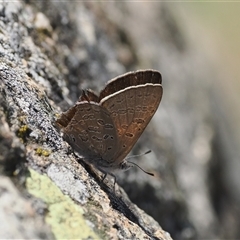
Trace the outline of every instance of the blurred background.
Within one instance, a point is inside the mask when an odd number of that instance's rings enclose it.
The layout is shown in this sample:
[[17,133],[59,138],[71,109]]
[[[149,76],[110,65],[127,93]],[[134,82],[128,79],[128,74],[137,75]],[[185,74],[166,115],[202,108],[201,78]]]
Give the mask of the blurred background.
[[[232,170],[232,174],[239,172],[239,157],[240,129],[238,125],[240,121],[240,110],[238,106],[239,101],[240,81],[239,83],[240,71],[239,65],[240,49],[240,29],[239,31],[240,24],[239,18],[240,8],[240,4],[235,2],[219,2],[215,3],[207,2],[204,3],[196,2],[191,3],[181,4],[182,15],[189,31],[194,37],[192,39],[196,47],[201,48],[209,62],[210,60],[211,66],[214,70],[215,78],[210,80],[212,83],[212,88],[214,100],[214,104],[217,104],[221,110],[222,117],[222,121],[226,121],[221,131],[223,135],[225,130],[229,138],[224,140],[229,152],[236,161],[235,166]],[[236,184],[237,189],[239,184]]]
[[202,80],[211,83],[209,95],[211,111],[210,113],[213,119],[213,126],[215,130],[215,136],[212,143],[212,157],[210,161],[211,165],[207,184],[210,185],[211,202],[221,229],[222,234],[218,235],[218,238],[239,239],[239,222],[240,214],[239,210],[240,196],[240,179],[239,175],[240,167],[240,152],[239,148],[240,144],[240,112],[239,103],[240,83],[239,79],[240,75],[239,61],[240,53],[240,30],[239,32],[240,20],[239,16],[240,10],[240,4],[236,2],[211,2],[194,2],[190,3],[181,4],[180,11],[186,27],[195,48],[199,48],[213,72],[213,76]]

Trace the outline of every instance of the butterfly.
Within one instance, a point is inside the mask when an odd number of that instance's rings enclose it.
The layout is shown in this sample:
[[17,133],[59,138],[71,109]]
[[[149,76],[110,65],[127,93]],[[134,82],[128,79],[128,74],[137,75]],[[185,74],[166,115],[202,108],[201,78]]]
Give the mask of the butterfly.
[[64,139],[70,144],[75,151],[81,155],[86,162],[94,166],[105,174],[103,180],[108,173],[114,177],[114,186],[117,179],[113,173],[117,170],[126,170],[133,166],[134,163],[127,161],[126,156],[127,156],[157,110],[161,100],[163,92],[161,74],[155,70],[138,70],[140,71],[130,72],[119,76],[107,82],[106,86],[98,95],[91,90],[82,91],[82,94],[74,106],[62,114],[56,122],[63,134]]

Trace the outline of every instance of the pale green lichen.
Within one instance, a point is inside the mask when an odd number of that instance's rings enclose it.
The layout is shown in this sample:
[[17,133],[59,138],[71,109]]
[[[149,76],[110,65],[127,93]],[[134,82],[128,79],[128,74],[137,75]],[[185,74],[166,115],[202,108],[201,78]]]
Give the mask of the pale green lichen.
[[30,194],[34,196],[43,200],[47,204],[48,208],[48,212],[46,215],[46,221],[51,227],[53,233],[57,239],[100,239],[93,230],[86,222],[83,215],[84,211],[80,206],[75,204],[69,197],[63,194],[60,190],[46,175],[42,175],[29,168],[30,174],[26,181],[26,186]]

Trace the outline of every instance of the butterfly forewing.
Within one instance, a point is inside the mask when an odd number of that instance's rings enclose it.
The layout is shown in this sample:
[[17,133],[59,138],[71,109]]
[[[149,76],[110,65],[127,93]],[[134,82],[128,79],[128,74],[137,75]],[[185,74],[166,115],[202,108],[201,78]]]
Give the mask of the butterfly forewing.
[[[162,87],[160,83],[147,83],[139,85],[126,87],[126,88],[102,99],[100,103],[105,109],[107,109],[111,116],[117,132],[119,143],[116,147],[115,164],[117,164],[123,160],[131,150],[134,145],[148,124],[158,107],[161,100],[162,94]],[[119,78],[118,81],[122,81]],[[146,81],[150,79],[146,79]]]

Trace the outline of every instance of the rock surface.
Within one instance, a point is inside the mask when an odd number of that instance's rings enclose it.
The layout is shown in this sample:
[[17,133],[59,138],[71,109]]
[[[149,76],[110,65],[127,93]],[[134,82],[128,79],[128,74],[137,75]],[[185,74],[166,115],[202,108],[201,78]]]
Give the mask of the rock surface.
[[[233,232],[237,225],[231,214],[230,221],[225,220],[224,225],[220,225],[219,216],[228,216],[234,210],[230,206],[223,211],[219,210],[222,205],[228,205],[228,201],[217,202],[222,184],[216,163],[216,158],[220,152],[209,96],[211,83],[205,80],[215,77],[202,53],[190,43],[182,22],[168,4],[162,2],[147,4],[140,2],[66,2],[46,1],[6,2],[0,5],[0,136],[0,212],[1,219],[0,238],[37,238],[50,239],[54,238],[131,239],[171,239],[170,234],[175,239],[201,239],[234,236],[224,231],[230,224]],[[151,149],[152,153],[135,160],[141,167],[154,173],[156,177],[151,177],[136,169],[118,174],[116,192],[112,192],[112,179],[108,178],[101,183],[101,173],[81,162],[61,136],[55,125],[56,118],[77,100],[81,93],[81,89],[88,88],[98,91],[103,88],[106,81],[128,71],[148,68],[159,70],[163,77],[163,98],[159,108],[154,117],[134,148],[132,154],[139,154]]]

